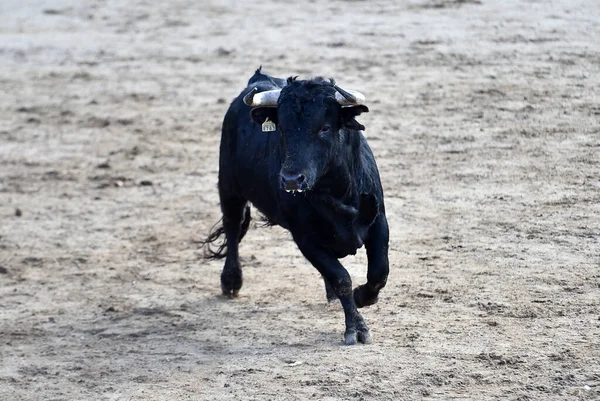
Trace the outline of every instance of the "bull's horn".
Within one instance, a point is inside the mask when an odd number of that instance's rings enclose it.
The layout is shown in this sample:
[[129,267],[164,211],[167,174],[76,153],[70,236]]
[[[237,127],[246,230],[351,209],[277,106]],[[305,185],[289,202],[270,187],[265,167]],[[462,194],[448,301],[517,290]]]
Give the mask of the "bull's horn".
[[251,107],[270,107],[277,106],[277,101],[279,97],[281,90],[274,90],[266,91],[258,93],[258,88],[253,88],[248,94],[244,96],[243,100],[245,104]]
[[345,90],[336,85],[334,87],[337,91],[335,95],[337,102],[341,105],[357,105],[365,103],[365,96],[358,91],[350,90]]

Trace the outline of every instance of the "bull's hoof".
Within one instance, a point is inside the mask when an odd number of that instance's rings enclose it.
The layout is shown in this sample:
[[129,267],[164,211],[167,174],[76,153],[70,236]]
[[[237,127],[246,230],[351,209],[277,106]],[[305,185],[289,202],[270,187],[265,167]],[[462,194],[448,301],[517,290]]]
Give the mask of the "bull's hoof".
[[374,291],[369,289],[367,285],[361,285],[354,289],[353,294],[353,298],[358,309],[363,307],[372,305],[378,302],[378,291]]
[[227,287],[226,286],[222,284],[221,286],[222,294],[224,297],[229,298],[231,299],[236,298],[239,296],[239,289],[234,289]]
[[356,330],[347,330],[344,336],[344,341],[345,345],[354,345],[358,343],[368,344],[372,344],[372,337],[368,328],[364,328]]
[[230,299],[237,298],[240,294],[240,290],[231,290],[221,286],[221,291],[223,292],[223,296]]
[[231,298],[237,297],[242,286],[243,280],[241,271],[239,267],[234,269],[228,269],[226,265],[226,267],[221,274],[221,289],[224,296]]

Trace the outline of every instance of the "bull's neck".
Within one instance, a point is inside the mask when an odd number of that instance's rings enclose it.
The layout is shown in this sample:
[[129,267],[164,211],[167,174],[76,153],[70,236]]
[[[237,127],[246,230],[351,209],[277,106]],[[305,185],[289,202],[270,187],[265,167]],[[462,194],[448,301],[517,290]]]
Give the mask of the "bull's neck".
[[360,155],[360,142],[355,140],[359,136],[347,137],[347,139],[341,149],[337,152],[335,157],[330,163],[327,173],[320,178],[315,189],[326,192],[335,198],[347,204],[352,203],[357,197],[357,180],[360,176],[359,172],[361,160]]

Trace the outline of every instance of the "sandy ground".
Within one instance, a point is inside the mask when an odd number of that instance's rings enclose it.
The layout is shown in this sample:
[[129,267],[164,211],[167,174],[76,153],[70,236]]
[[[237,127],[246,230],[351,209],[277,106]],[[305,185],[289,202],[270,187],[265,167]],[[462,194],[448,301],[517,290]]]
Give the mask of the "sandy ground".
[[[433,0],[372,2],[315,0],[298,5],[291,1],[151,1],[1,0],[0,11],[0,400],[600,400],[600,4],[597,0],[515,1]],[[220,124],[228,105],[260,64],[273,76],[334,77],[340,85],[365,92],[372,113],[360,117],[381,169],[391,231],[391,276],[378,304],[362,311],[375,336],[372,346],[342,346],[343,314],[339,305],[326,305],[323,283],[283,229],[253,227],[240,248],[246,281],[238,300],[221,299],[219,281],[221,262],[204,262],[198,243],[220,216],[216,186]],[[366,258],[364,253],[344,259],[356,285],[365,282]]]

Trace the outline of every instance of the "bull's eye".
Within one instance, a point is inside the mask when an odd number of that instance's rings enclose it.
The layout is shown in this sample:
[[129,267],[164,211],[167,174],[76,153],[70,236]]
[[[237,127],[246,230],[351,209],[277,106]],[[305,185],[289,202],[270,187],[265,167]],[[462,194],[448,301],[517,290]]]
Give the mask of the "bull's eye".
[[319,135],[323,137],[329,135],[330,131],[331,131],[331,127],[328,125],[326,125],[321,128]]

